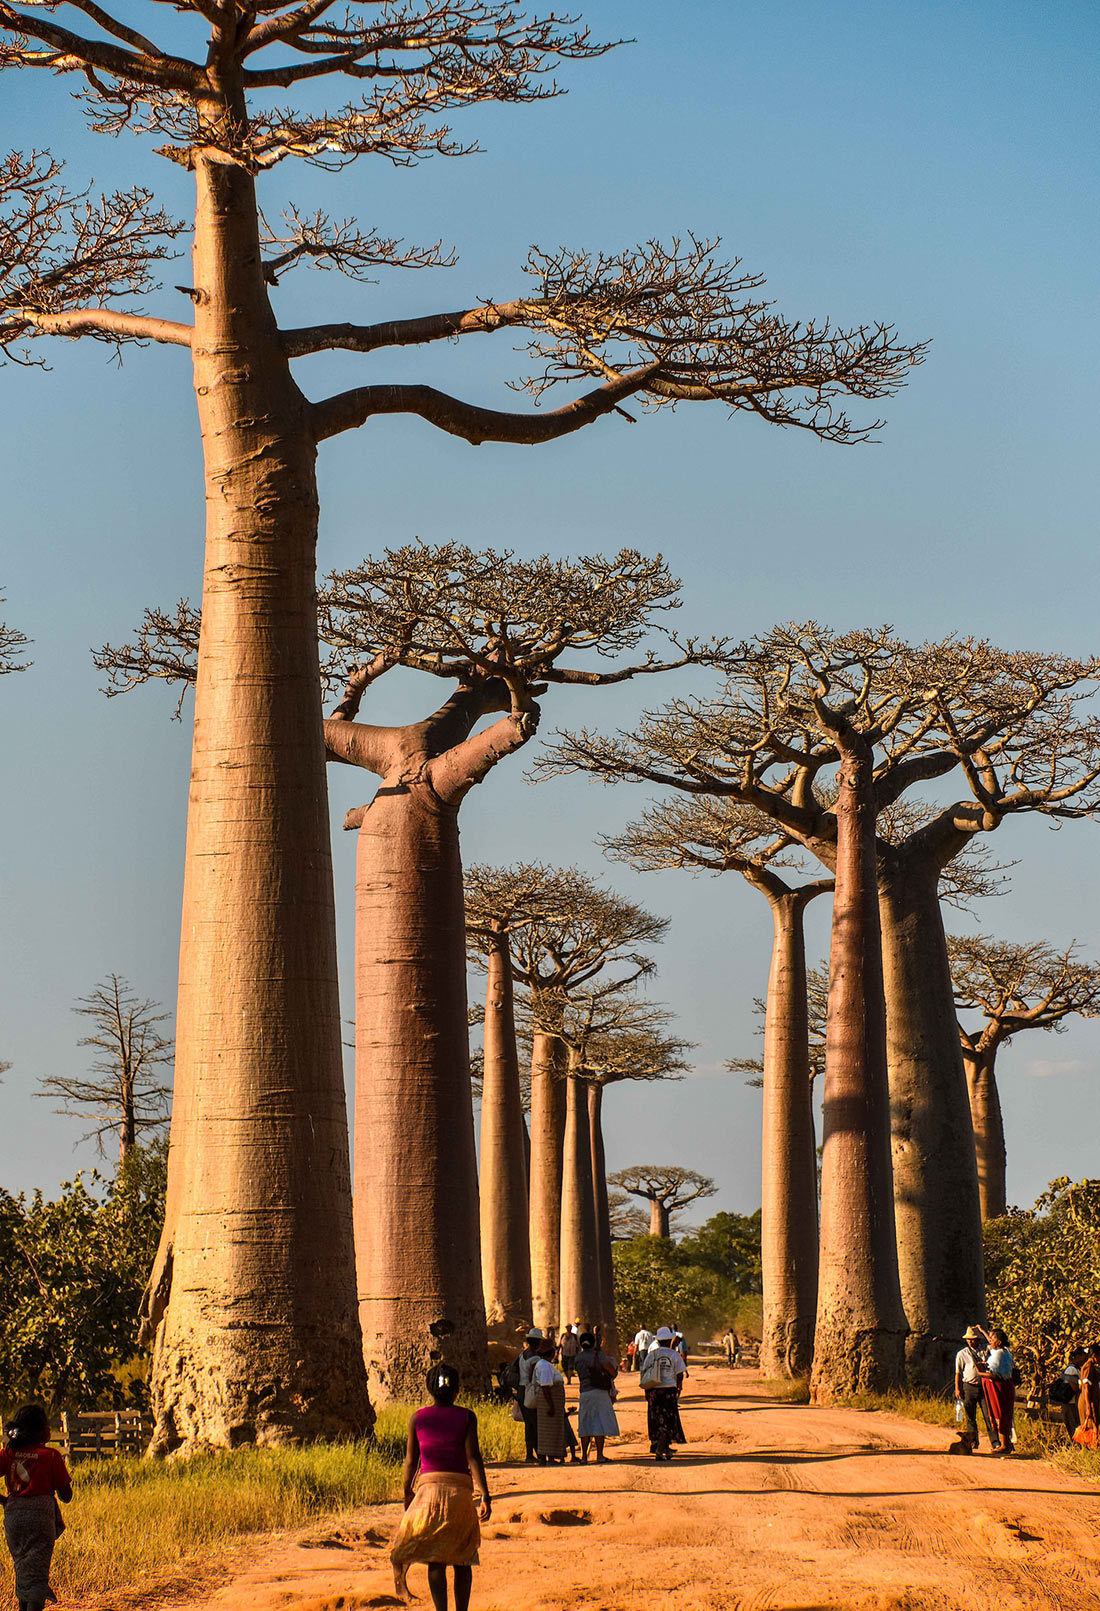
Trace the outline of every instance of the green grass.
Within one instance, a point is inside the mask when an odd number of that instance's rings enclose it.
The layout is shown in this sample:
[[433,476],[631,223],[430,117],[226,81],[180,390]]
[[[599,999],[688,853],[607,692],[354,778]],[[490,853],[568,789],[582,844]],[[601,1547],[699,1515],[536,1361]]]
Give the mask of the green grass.
[[809,1404],[809,1377],[797,1377],[795,1378],[763,1378],[761,1384],[771,1398],[791,1404]]
[[[1015,1418],[1016,1445],[1019,1456],[1046,1460],[1067,1474],[1093,1481],[1100,1481],[1100,1451],[1086,1449],[1069,1442],[1061,1424],[1048,1424],[1029,1418],[1019,1406]],[[914,1390],[884,1394],[861,1394],[843,1400],[850,1407],[885,1411],[926,1423],[952,1429],[956,1428],[954,1400]]]
[[[57,1545],[51,1582],[63,1603],[88,1602],[122,1589],[148,1591],[202,1575],[245,1536],[296,1528],[317,1520],[398,1497],[411,1404],[382,1406],[372,1443],[322,1444],[283,1450],[241,1449],[169,1464],[132,1458],[78,1462],[74,1470],[74,1501],[66,1509],[67,1531]],[[488,1464],[523,1456],[522,1430],[506,1409],[492,1404],[477,1404],[482,1450]],[[0,1602],[13,1593],[11,1564],[5,1551],[0,1552]]]

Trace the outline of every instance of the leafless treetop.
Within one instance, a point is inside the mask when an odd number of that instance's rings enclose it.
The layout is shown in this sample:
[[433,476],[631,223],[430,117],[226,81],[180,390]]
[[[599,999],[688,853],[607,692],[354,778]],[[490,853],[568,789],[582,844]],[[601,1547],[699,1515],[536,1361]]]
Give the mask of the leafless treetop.
[[979,1054],[1008,1040],[1025,1028],[1062,1031],[1065,1018],[1076,1015],[1091,1017],[1100,1015],[1100,966],[1081,960],[1075,942],[1060,952],[1043,942],[1013,943],[982,937],[947,937],[957,1011],[979,1013],[984,1021],[982,1028],[970,1031],[960,1025],[964,1049]]
[[[0,162],[0,354],[20,364],[31,362],[25,343],[39,332],[38,319],[65,313],[86,303],[141,298],[154,287],[153,264],[174,254],[170,245],[183,228],[153,205],[151,193],[138,187],[99,197],[70,191],[64,181],[62,164],[44,152],[9,152]],[[110,343],[136,338],[137,332],[111,329],[109,318],[104,326],[88,333]]]
[[[290,157],[333,170],[368,154],[405,166],[431,155],[461,155],[477,148],[456,135],[446,119],[460,107],[536,100],[559,92],[552,73],[562,61],[588,59],[609,49],[570,17],[534,17],[494,0],[377,0],[340,12],[332,0],[292,0],[228,8],[214,0],[172,0],[171,47],[161,32],[160,0],[143,0],[119,18],[96,0],[0,0],[0,66],[79,75],[92,129],[152,135],[159,153],[183,166],[230,165],[255,176]],[[339,348],[362,353],[505,329],[524,330],[534,372],[517,383],[537,396],[562,381],[595,381],[595,389],[541,415],[477,408],[427,386],[376,384],[357,387],[312,406],[313,428],[318,441],[382,413],[413,413],[472,442],[549,440],[619,408],[632,396],[657,409],[687,401],[713,401],[840,442],[864,441],[882,422],[851,420],[842,399],[879,400],[894,394],[925,353],[880,321],[840,330],[827,321],[790,322],[760,295],[762,278],[719,256],[720,241],[689,237],[608,252],[533,247],[527,261],[528,293],[417,318],[370,324],[317,325],[282,332],[285,351],[292,359]],[[290,208],[281,224],[262,225],[269,285],[299,263],[341,270],[359,279],[378,266],[421,267],[455,261],[441,246],[411,246],[347,219]],[[190,324],[103,309],[97,281],[83,298],[74,282],[69,295],[40,302],[33,290],[10,304],[7,330],[154,339],[188,346]],[[116,197],[104,222],[125,222],[126,202]],[[350,79],[353,97],[325,107],[323,91],[345,93]],[[131,204],[141,212],[149,200],[136,191]]]
[[168,1117],[172,1085],[161,1080],[157,1070],[173,1062],[174,1043],[158,1030],[170,1015],[158,1010],[158,1003],[136,997],[126,980],[112,973],[73,1009],[92,1021],[93,1033],[81,1039],[78,1045],[96,1049],[89,1077],[47,1076],[40,1081],[40,1095],[62,1098],[61,1113],[93,1118],[93,1127],[83,1139],[94,1138],[102,1153],[106,1136],[117,1136],[129,1126],[136,1140],[146,1131],[161,1127]]
[[681,699],[643,717],[636,731],[607,737],[585,731],[565,734],[537,767],[544,772],[587,770],[609,781],[632,777],[700,795],[723,795],[768,815],[797,841],[818,850],[836,840],[831,787],[847,732],[874,751],[876,796],[880,812],[895,804],[906,790],[962,769],[972,798],[942,809],[912,834],[912,840],[992,828],[1008,813],[1030,809],[1059,819],[1093,813],[1100,801],[1100,721],[1086,702],[1095,700],[1100,660],[1000,650],[983,640],[953,638],[912,647],[883,629],[840,634],[809,624],[783,627],[715,658],[728,675],[725,689],[713,699]]
[[[21,631],[4,622],[0,622],[0,675],[22,671],[28,669],[28,663],[21,657],[29,641]],[[5,596],[0,592],[0,606],[5,602]]]

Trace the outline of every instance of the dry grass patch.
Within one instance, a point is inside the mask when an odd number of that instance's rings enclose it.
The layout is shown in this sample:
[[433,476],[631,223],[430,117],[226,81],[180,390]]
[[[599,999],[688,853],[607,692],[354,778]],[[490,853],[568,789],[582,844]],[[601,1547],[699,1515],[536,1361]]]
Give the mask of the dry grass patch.
[[[398,1498],[409,1414],[415,1406],[396,1404],[380,1408],[373,1442],[313,1445],[288,1449],[240,1449],[172,1463],[128,1459],[79,1462],[74,1470],[74,1501],[66,1509],[68,1528],[57,1547],[51,1581],[62,1602],[90,1602],[118,1590],[153,1592],[204,1576],[235,1545],[251,1535],[295,1529],[315,1520]],[[500,1462],[522,1456],[522,1430],[505,1409],[489,1404],[476,1405],[486,1462]],[[13,1594],[11,1563],[5,1551],[0,1552],[0,1602]]]

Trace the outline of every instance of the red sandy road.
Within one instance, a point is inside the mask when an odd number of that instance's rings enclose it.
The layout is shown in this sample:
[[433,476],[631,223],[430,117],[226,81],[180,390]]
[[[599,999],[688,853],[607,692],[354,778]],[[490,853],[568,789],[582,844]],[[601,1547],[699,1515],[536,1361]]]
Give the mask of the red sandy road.
[[[673,1463],[658,1465],[647,1455],[641,1394],[628,1377],[618,1406],[625,1437],[605,1467],[499,1467],[489,1473],[495,1502],[474,1584],[474,1611],[645,1611],[670,1598],[679,1611],[961,1611],[993,1604],[1003,1611],[1100,1611],[1100,1486],[1074,1481],[1041,1462],[948,1457],[949,1432],[880,1413],[775,1404],[748,1374],[710,1367],[693,1370],[684,1404],[685,1430],[691,1441]],[[247,1569],[186,1611],[340,1611],[395,1604],[385,1548],[399,1512],[394,1505],[362,1512],[341,1529],[272,1540]],[[424,1569],[412,1569],[412,1587],[426,1597]]]

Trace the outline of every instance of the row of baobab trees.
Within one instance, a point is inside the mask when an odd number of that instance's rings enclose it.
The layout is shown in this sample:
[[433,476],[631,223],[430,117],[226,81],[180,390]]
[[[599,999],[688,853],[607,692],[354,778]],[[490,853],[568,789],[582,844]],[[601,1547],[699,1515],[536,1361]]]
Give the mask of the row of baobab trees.
[[[454,258],[300,207],[270,225],[259,195],[268,170],[291,158],[337,170],[365,155],[402,164],[468,150],[443,121],[451,111],[554,94],[553,70],[609,49],[576,24],[475,0],[335,13],[332,0],[180,1],[167,44],[157,0],[138,0],[123,19],[91,0],[36,6],[0,0],[0,68],[78,77],[94,131],[146,138],[194,188],[186,225],[139,188],[94,198],[68,186],[55,157],[14,153],[0,166],[0,350],[25,361],[41,337],[158,343],[187,356],[202,438],[206,523],[201,613],[151,614],[134,644],[101,658],[115,678],[195,677],[167,1222],[146,1306],[159,1449],[348,1432],[371,1422],[365,1356],[378,1382],[406,1380],[442,1319],[480,1350],[483,1327],[463,976],[463,897],[456,822],[462,798],[496,762],[531,739],[543,691],[565,680],[591,686],[706,656],[692,643],[621,664],[674,598],[664,565],[636,555],[523,565],[453,547],[399,551],[332,579],[322,592],[320,640],[352,675],[322,724],[317,605],[318,451],[326,440],[400,414],[473,443],[547,444],[581,428],[613,431],[629,410],[707,404],[845,444],[868,437],[846,402],[891,396],[925,354],[886,325],[788,321],[760,296],[761,280],[695,237],[612,252],[531,249],[525,293],[410,318],[281,327],[274,298],[285,275],[308,263],[367,280],[381,271],[447,266]],[[1018,810],[1067,815],[1091,810],[1092,742],[1073,702],[1091,667],[956,642],[910,650],[885,635],[779,631],[747,646],[707,646],[727,686],[715,700],[656,715],[626,740],[564,740],[551,764],[639,777],[743,807],[768,883],[772,824],[835,877],[816,1392],[899,1376],[907,1315],[915,1366],[972,1314],[981,1283],[973,1161],[963,1164],[958,1050],[936,1013],[948,1000],[936,880],[964,844]],[[353,1249],[325,768],[330,759],[380,776],[381,788],[349,825],[358,828],[356,1253]],[[397,347],[426,347],[517,331],[533,359],[528,391],[578,385],[560,407],[488,409],[422,380],[394,385],[379,367]],[[359,709],[395,665],[449,680],[453,692],[419,724],[372,726]],[[895,839],[875,827],[908,789],[956,771],[966,784],[959,804]],[[885,953],[891,1001],[891,1077],[909,1119],[895,1150],[900,1236],[893,1242],[881,973]],[[779,937],[775,1015],[798,972],[796,922],[807,892],[773,889]],[[356,354],[363,382],[315,401],[297,376],[314,354]],[[184,229],[192,230],[192,280],[156,315],[140,308]],[[784,1090],[783,1040],[771,1035],[766,1127],[774,1153],[798,1117]],[[360,98],[319,111],[333,79]],[[889,916],[880,949],[876,878]],[[960,1206],[947,1224],[945,1177]]]
[[[989,890],[990,872],[974,851],[1005,818],[1028,810],[1062,821],[1094,812],[1100,736],[1088,706],[1098,665],[953,639],[912,647],[882,631],[835,634],[811,625],[782,628],[742,646],[678,644],[611,669],[586,669],[584,655],[635,650],[646,632],[673,642],[662,620],[677,591],[662,563],[631,554],[569,562],[415,545],[328,580],[320,597],[323,641],[338,662],[359,660],[324,728],[331,762],[365,765],[392,782],[347,820],[358,831],[356,1229],[360,1309],[367,1360],[382,1391],[405,1392],[440,1343],[474,1377],[484,1370],[486,1318],[508,1336],[529,1316],[547,1328],[577,1315],[611,1317],[610,1235],[602,1145],[602,1099],[607,1084],[682,1072],[688,1045],[669,1034],[667,1013],[638,995],[665,923],[576,873],[531,865],[461,871],[457,809],[468,790],[534,734],[538,705],[553,684],[593,685],[696,663],[721,679],[719,692],[651,711],[631,735],[562,734],[537,763],[543,773],[577,768],[660,786],[667,795],[605,848],[637,866],[735,870],[768,897],[776,923],[763,1056],[765,1355],[771,1367],[799,1374],[813,1364],[817,1397],[910,1377],[940,1386],[967,1316],[984,1313],[980,1219],[1003,1207],[1003,1146],[994,1076],[995,1047],[1029,1022],[1043,1027],[1096,1004],[1095,970],[1039,948],[955,949],[954,981],[941,907]],[[187,605],[149,611],[134,641],[97,655],[117,691],[151,679],[193,682],[200,620]],[[814,1066],[802,917],[808,900],[833,893],[833,938],[826,992],[820,1237],[811,1081]],[[364,692],[395,665],[453,681],[458,689],[422,722],[380,729],[357,719]],[[467,950],[485,973],[481,1194],[474,1149],[465,976]],[[956,774],[968,792],[941,806],[906,791]],[[954,1009],[964,993],[984,1005],[986,1029],[960,1038]],[[210,1191],[224,1163],[204,1135],[196,1162]],[[526,1129],[518,1043],[531,1056]],[[478,727],[496,700],[510,707],[503,719]]]

